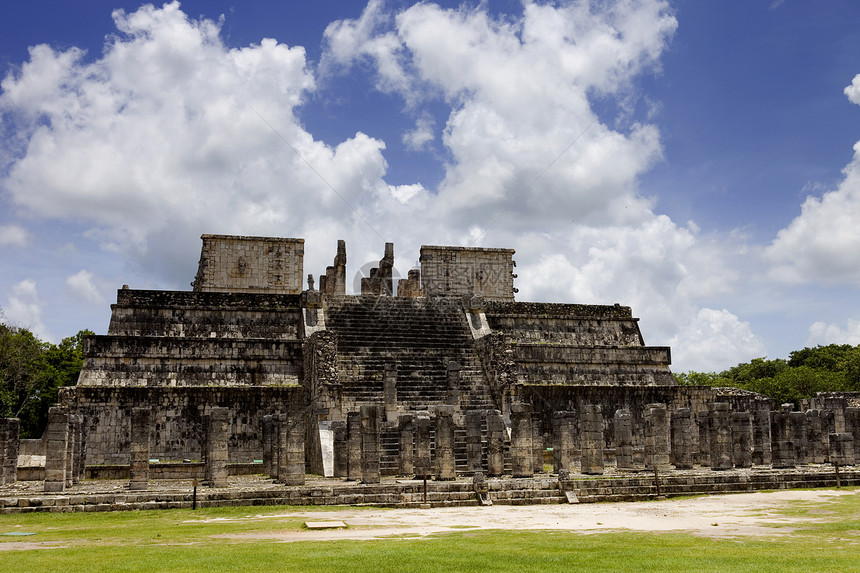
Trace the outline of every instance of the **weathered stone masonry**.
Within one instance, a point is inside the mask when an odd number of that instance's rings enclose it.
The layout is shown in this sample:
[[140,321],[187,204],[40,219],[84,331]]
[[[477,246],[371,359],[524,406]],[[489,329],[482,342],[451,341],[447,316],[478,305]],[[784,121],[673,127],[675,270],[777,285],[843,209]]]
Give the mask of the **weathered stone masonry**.
[[[283,484],[303,484],[303,468],[373,484],[385,475],[430,475],[442,480],[465,474],[530,476],[544,471],[545,446],[554,445],[553,469],[600,474],[607,462],[622,470],[710,465],[715,470],[769,463],[790,465],[835,456],[845,463],[860,445],[860,415],[837,397],[822,398],[803,413],[773,412],[771,403],[754,395],[722,394],[719,389],[676,386],[670,370],[670,348],[646,346],[633,311],[627,306],[515,302],[513,249],[422,246],[420,263],[399,285],[393,285],[394,247],[387,243],[379,265],[363,283],[361,295],[346,295],[346,245],[342,240],[316,291],[311,277],[302,291],[304,240],[205,235],[193,291],[118,290],[107,335],[86,339],[84,367],[77,387],[63,391],[47,436],[46,488],[61,488],[82,472],[83,465],[133,464],[132,482],[147,487],[143,455],[164,461],[205,460],[207,481],[223,486],[228,464],[262,461],[261,469]],[[331,460],[322,461],[321,431],[332,435]]]

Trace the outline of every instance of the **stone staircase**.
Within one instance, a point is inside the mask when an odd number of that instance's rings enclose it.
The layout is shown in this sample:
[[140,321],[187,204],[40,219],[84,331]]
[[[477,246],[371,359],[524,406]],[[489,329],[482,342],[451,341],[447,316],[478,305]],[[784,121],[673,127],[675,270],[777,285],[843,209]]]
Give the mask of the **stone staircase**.
[[[371,505],[410,508],[422,507],[424,503],[424,485],[421,480],[387,479],[379,484],[363,484],[339,479],[309,479],[304,486],[284,486],[262,476],[230,476],[228,488],[200,488],[197,493],[197,507],[285,505]],[[47,493],[20,485],[7,486],[0,494],[0,514],[43,512],[110,511],[141,509],[191,508],[193,501],[190,480],[170,480],[150,481],[150,491],[129,492],[125,487],[128,480],[85,480],[61,493]],[[543,474],[530,478],[490,478],[486,482],[489,497],[494,505],[519,505],[581,503],[613,501],[651,500],[658,497],[653,476],[646,474],[612,477],[572,476],[561,484],[570,497],[563,494],[556,475]],[[755,468],[751,470],[672,472],[660,476],[660,496],[668,497],[733,493],[800,488],[834,488],[838,484],[833,467],[809,466],[792,470],[773,470],[769,468]],[[479,506],[470,478],[452,481],[428,480],[426,500],[430,507]],[[860,485],[860,468],[847,467],[840,470],[840,487],[853,488]]]
[[396,365],[396,385],[398,406],[409,411],[432,408],[448,401],[447,367],[452,361],[460,365],[459,403],[462,410],[477,408],[485,409],[494,407],[469,328],[461,299],[453,297],[423,298],[360,296],[328,296],[325,300],[327,330],[337,333],[338,375],[345,401],[351,404],[370,403],[383,403],[383,378],[386,365]]

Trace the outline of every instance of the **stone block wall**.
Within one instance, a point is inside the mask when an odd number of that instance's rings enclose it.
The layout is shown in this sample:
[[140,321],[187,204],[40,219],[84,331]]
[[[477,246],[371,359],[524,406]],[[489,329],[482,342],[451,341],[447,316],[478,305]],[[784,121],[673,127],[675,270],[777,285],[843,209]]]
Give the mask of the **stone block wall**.
[[96,336],[87,339],[84,349],[84,366],[78,382],[79,386],[154,387],[205,386],[298,386],[301,377],[303,356],[301,341],[238,340],[220,339],[191,339],[156,337],[130,337]]
[[513,360],[520,366],[521,372],[520,382],[527,383],[571,385],[673,385],[674,379],[669,371],[670,353],[668,347],[600,347],[513,343]]
[[260,338],[275,340],[296,340],[299,336],[298,328],[301,320],[299,295],[272,295],[119,289],[117,293],[117,303],[111,307],[112,313],[107,335],[124,336],[155,336],[193,338],[222,338],[237,339]]
[[244,463],[263,459],[262,432],[263,415],[275,412],[300,411],[305,407],[302,387],[195,388],[99,388],[79,386],[73,389],[73,396],[69,400],[74,411],[83,418],[87,433],[86,448],[86,464],[130,464],[132,412],[134,408],[147,407],[151,409],[150,457],[164,461],[201,460],[203,452],[203,418],[213,406],[228,408],[229,432],[229,462]]
[[514,273],[513,249],[501,249],[431,246],[424,245],[420,250],[422,293],[426,296],[478,295],[488,300],[513,301],[516,290],[513,285]]
[[490,327],[495,331],[505,332],[514,340],[521,342],[535,342],[590,346],[644,346],[637,319],[633,317],[631,307],[619,305],[596,305],[486,301],[485,312]]
[[301,292],[304,278],[303,269],[304,239],[214,235],[201,235],[203,245],[197,274],[193,283],[194,291],[203,292],[231,292],[256,293],[297,294]]
[[648,347],[644,345],[637,321],[629,307],[618,305],[587,305],[509,302],[487,302],[484,309],[489,327],[509,340],[512,359],[517,365],[519,383],[543,385],[547,384],[612,386],[671,385],[676,384],[669,368],[671,355],[669,347]]

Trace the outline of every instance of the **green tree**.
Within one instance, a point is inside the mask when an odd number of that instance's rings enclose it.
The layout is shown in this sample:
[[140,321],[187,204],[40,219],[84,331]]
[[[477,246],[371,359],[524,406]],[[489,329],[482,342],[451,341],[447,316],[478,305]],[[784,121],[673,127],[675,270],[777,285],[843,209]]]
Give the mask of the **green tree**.
[[782,359],[769,360],[765,357],[752,359],[750,363],[742,363],[723,372],[721,377],[731,380],[737,384],[745,384],[758,379],[773,377],[783,370],[788,366],[786,361]]
[[40,438],[46,424],[48,408],[57,402],[58,388],[75,385],[82,366],[82,343],[85,336],[93,333],[87,330],[64,339],[57,345],[42,341],[28,330],[0,323],[0,417],[18,417],[21,421],[21,436],[27,438]]
[[769,360],[765,357],[753,359],[748,363],[741,363],[718,374],[693,372],[675,374],[676,381],[682,385],[728,386],[753,391],[770,397],[778,404],[790,402],[798,404],[802,399],[812,397],[818,392],[837,391],[860,391],[860,346],[842,345],[829,345],[792,351],[788,360],[780,359]]
[[804,366],[831,371],[844,371],[850,359],[851,354],[855,352],[856,348],[850,345],[840,345],[832,344],[825,346],[819,346],[812,348],[807,347],[801,350],[790,352],[788,366],[795,367]]
[[678,385],[691,386],[724,386],[729,385],[731,381],[714,372],[706,373],[690,371],[686,373],[674,373],[673,375]]

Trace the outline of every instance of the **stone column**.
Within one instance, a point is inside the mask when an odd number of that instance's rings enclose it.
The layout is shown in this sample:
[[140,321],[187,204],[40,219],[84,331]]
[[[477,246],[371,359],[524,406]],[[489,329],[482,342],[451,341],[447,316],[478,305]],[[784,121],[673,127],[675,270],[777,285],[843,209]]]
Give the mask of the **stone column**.
[[789,416],[790,436],[794,446],[796,465],[807,465],[809,462],[807,454],[807,449],[808,445],[806,433],[806,415],[802,412],[791,412]]
[[532,451],[533,469],[534,473],[543,473],[543,455],[545,448],[544,437],[542,430],[542,421],[539,413],[533,411],[532,416]]
[[794,445],[790,438],[790,430],[789,417],[794,404],[783,404],[778,411],[771,412],[772,463],[774,468],[790,468],[795,467],[796,461]]
[[711,457],[710,465],[712,470],[724,470],[733,468],[733,458],[731,418],[730,404],[721,402],[708,404],[709,416],[709,437]]
[[279,430],[278,434],[279,448],[279,460],[278,481],[286,485],[304,485],[305,465],[305,453],[304,449],[306,436],[306,428],[304,414],[300,412],[291,412],[279,415]]
[[[847,409],[847,403],[841,408],[836,409],[830,408],[819,409],[819,414],[821,421],[821,428],[824,435],[822,438],[825,452],[827,452],[829,445],[829,433],[845,433],[846,424],[845,421],[845,409]],[[829,454],[825,453],[825,457]]]
[[304,411],[291,412],[284,417],[283,432],[284,461],[283,472],[279,472],[279,480],[286,485],[304,485],[306,464],[305,463],[305,424]]
[[825,463],[825,458],[828,448],[828,438],[829,434],[827,426],[827,422],[821,411],[814,409],[806,410],[807,439],[808,441],[808,461],[812,463],[819,464]]
[[633,469],[633,464],[632,422],[632,416],[628,410],[624,409],[617,409],[614,415],[614,434],[616,454],[616,464],[618,469]]
[[695,417],[698,433],[698,451],[696,455],[696,459],[699,465],[709,467],[711,462],[710,431],[710,415],[708,410],[697,412]]
[[694,444],[692,411],[688,408],[680,408],[671,415],[671,463],[678,469],[691,469],[693,465],[693,444]]
[[66,471],[65,475],[66,483],[66,487],[71,487],[74,483],[75,460],[76,442],[77,435],[74,430],[74,423],[75,415],[69,412],[68,417],[68,431],[66,462]]
[[466,443],[467,471],[473,474],[483,470],[482,455],[482,424],[483,420],[482,411],[478,410],[469,410],[466,414]]
[[497,410],[487,411],[487,432],[488,436],[487,445],[487,474],[490,476],[501,476],[504,471],[504,448],[506,431],[503,418],[501,412]]
[[666,405],[661,403],[653,403],[645,406],[645,426],[644,459],[646,469],[651,470],[656,469],[663,471],[669,469],[670,463],[669,447],[670,441],[670,431],[668,415]]
[[363,404],[360,408],[361,448],[361,482],[368,484],[375,484],[380,482],[380,442],[378,409],[376,405]]
[[522,403],[511,404],[511,457],[513,477],[533,477],[533,462],[532,445],[533,433],[531,419],[531,405]]
[[385,409],[386,421],[393,422],[397,421],[398,404],[396,383],[397,379],[396,363],[386,363],[384,367],[383,382],[384,403]]
[[849,433],[831,433],[829,436],[829,457],[832,463],[840,465],[838,466],[854,465],[856,461],[854,454],[854,442],[853,435]]
[[581,474],[603,474],[603,422],[601,409],[600,405],[589,404],[582,407],[580,415],[580,439],[581,461]]
[[85,465],[85,460],[84,423],[83,415],[77,414],[72,417],[72,427],[70,431],[74,433],[74,450],[73,471],[72,484],[78,484],[84,475]]
[[860,459],[860,408],[854,407],[850,407],[845,409],[845,429],[846,433],[850,433],[853,437],[854,456],[855,462]]
[[69,427],[67,410],[63,407],[56,406],[49,408],[45,442],[46,453],[44,491],[49,492],[61,492],[65,490],[68,447],[68,439]]
[[431,435],[432,421],[428,411],[417,411],[415,421],[415,457],[414,461],[416,477],[420,477],[432,475],[431,460]]
[[149,443],[151,424],[151,410],[147,408],[133,408],[131,419],[131,456],[129,490],[146,490],[148,486],[149,474]]
[[211,487],[226,487],[228,483],[228,448],[229,426],[229,409],[224,407],[212,407],[209,412],[206,444],[207,448],[206,454],[205,475],[206,483]]
[[436,476],[438,480],[453,480],[456,476],[455,459],[454,455],[455,429],[453,418],[454,406],[436,406],[435,433],[435,450]]
[[413,446],[414,438],[414,415],[408,414],[399,416],[398,426],[399,434],[399,475],[404,476],[415,475]]
[[762,465],[769,465],[772,463],[771,430],[770,418],[771,414],[770,408],[759,404],[753,414],[753,447],[752,460],[753,464]]
[[459,399],[460,379],[461,367],[459,363],[451,361],[447,363],[447,382],[448,404],[455,406],[459,405]]
[[19,451],[20,439],[20,421],[16,418],[10,418],[2,420],[3,425],[3,446],[0,450],[2,454],[2,472],[0,472],[0,485],[15,483],[17,479],[17,460]]
[[274,479],[281,484],[285,480],[289,463],[289,429],[288,427],[289,421],[287,413],[279,413],[274,418],[275,422],[275,433],[274,438],[277,443],[276,469]]
[[573,435],[572,422],[573,412],[567,411],[557,411],[553,413],[552,424],[553,446],[553,470],[556,474],[563,470],[570,470],[573,446]]
[[273,429],[274,423],[271,415],[264,415],[262,419],[262,426],[261,437],[263,453],[262,455],[263,461],[263,473],[266,475],[272,476],[273,441]]
[[80,415],[81,424],[80,425],[79,444],[80,442],[79,462],[78,466],[79,470],[79,480],[85,479],[86,460],[87,462],[87,440],[88,432],[86,422],[86,418],[82,415]]
[[347,449],[348,453],[347,468],[347,480],[357,481],[361,480],[362,475],[361,464],[361,443],[362,439],[361,420],[361,412],[347,412]]
[[348,474],[348,444],[347,423],[343,420],[332,421],[331,425],[333,436],[333,473],[334,477],[345,478]]
[[272,426],[271,463],[270,474],[271,478],[276,482],[280,481],[281,471],[285,468],[286,462],[286,454],[285,443],[286,438],[281,434],[282,424],[282,414],[274,414],[271,416]]
[[752,466],[752,449],[751,445],[752,437],[752,415],[748,412],[732,412],[732,431],[733,453],[733,459],[735,467],[744,468],[748,468]]

